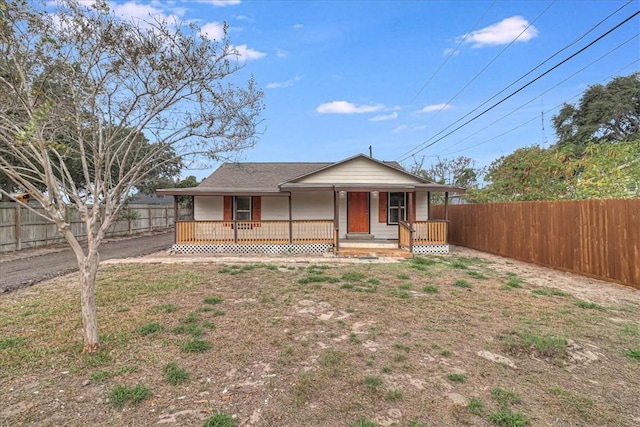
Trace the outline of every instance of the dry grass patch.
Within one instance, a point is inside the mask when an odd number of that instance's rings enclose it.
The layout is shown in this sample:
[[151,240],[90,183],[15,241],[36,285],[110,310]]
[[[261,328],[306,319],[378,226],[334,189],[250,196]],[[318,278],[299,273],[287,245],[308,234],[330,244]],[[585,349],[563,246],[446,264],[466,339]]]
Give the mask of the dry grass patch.
[[[173,419],[177,425],[333,425],[506,425],[510,422],[549,425],[560,419],[574,425],[633,425],[640,415],[635,399],[640,388],[640,365],[637,358],[640,317],[640,305],[627,303],[594,310],[577,305],[575,298],[547,290],[533,294],[525,279],[505,292],[505,276],[485,260],[453,256],[432,256],[394,264],[279,266],[257,264],[230,266],[203,265],[135,265],[103,268],[99,273],[97,297],[103,349],[97,355],[82,356],[78,295],[71,276],[0,297],[0,420],[6,424],[73,424],[78,418],[88,425],[99,425],[106,419],[121,425],[153,425]],[[510,360],[514,367],[478,355],[496,354]],[[107,403],[117,396],[125,412]]]

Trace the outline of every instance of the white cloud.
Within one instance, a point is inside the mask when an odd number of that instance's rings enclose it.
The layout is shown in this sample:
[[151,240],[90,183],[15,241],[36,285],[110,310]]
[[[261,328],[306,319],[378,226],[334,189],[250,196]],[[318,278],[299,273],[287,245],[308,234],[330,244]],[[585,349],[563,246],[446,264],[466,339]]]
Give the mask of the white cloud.
[[444,110],[452,108],[453,107],[449,104],[441,103],[440,104],[436,104],[428,105],[419,110],[418,113],[427,113],[437,111]]
[[407,132],[412,131],[417,131],[426,129],[426,125],[400,125],[392,130],[393,133]]
[[379,121],[383,121],[395,119],[398,117],[398,113],[397,112],[393,112],[393,113],[386,115],[378,115],[373,117],[368,120],[376,122]]
[[296,75],[295,77],[286,81],[281,82],[277,82],[267,83],[266,88],[270,89],[283,88],[290,87],[294,85],[302,79],[302,76]]
[[233,47],[238,53],[238,55],[247,61],[255,60],[259,59],[264,58],[267,54],[248,47],[247,47],[246,44],[234,46]]
[[507,44],[511,42],[519,36],[517,42],[526,42],[532,39],[538,35],[538,30],[533,26],[528,27],[530,23],[521,16],[515,16],[504,19],[499,22],[468,34],[463,43],[470,44],[475,48]]
[[131,1],[123,3],[109,3],[110,7],[116,15],[129,20],[134,20],[139,22],[143,26],[145,21],[149,21],[151,19],[156,19],[160,21],[166,21],[171,23],[178,22],[179,18],[178,15],[172,14],[167,14],[161,9],[149,4],[143,4],[136,1]]
[[296,24],[292,26],[294,27],[292,28],[297,29],[301,29],[305,26],[302,24]]
[[459,54],[460,52],[459,50],[451,48],[448,48],[443,51],[443,55],[448,56],[454,56]]
[[343,101],[333,101],[333,102],[321,104],[316,109],[317,112],[321,114],[354,114],[369,113],[379,111],[385,107],[381,105],[357,105],[349,102]]
[[249,17],[245,15],[236,15],[233,17],[237,20],[251,22],[255,22],[255,19]]
[[222,7],[236,5],[241,3],[241,0],[196,0],[196,2],[210,4],[214,6]]
[[200,33],[206,37],[211,40],[222,40],[224,37],[224,24],[217,22],[211,22],[203,25],[200,29]]

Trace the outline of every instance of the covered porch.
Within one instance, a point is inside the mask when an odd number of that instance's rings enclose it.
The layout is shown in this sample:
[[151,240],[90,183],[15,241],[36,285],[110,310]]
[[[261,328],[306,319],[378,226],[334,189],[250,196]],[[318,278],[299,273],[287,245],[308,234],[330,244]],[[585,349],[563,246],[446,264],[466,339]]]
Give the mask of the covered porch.
[[[265,214],[265,207],[274,204],[267,201],[266,197],[279,197],[285,199],[287,219],[234,220],[194,219],[176,221],[174,251],[182,253],[237,253],[296,254],[311,253],[318,254],[330,252],[338,256],[369,256],[374,254],[380,256],[386,252],[398,254],[402,252],[408,255],[430,253],[448,253],[447,233],[448,223],[446,215],[450,193],[445,192],[445,219],[430,219],[431,191],[423,191],[421,195],[413,188],[380,184],[374,187],[350,186],[332,186],[329,191],[332,197],[321,197],[326,212],[326,202],[331,203],[331,218],[318,207],[318,217],[314,219],[298,213],[314,209],[301,208],[301,204],[328,190],[323,187],[291,188],[276,195],[261,194],[260,209]],[[402,194],[396,210],[388,199],[395,194]],[[174,207],[177,211],[180,194],[174,194]],[[206,194],[210,197],[231,197],[227,194]],[[416,202],[418,198],[424,205],[417,209]],[[304,219],[296,218],[296,214],[308,217]],[[417,220],[416,211],[424,217]]]

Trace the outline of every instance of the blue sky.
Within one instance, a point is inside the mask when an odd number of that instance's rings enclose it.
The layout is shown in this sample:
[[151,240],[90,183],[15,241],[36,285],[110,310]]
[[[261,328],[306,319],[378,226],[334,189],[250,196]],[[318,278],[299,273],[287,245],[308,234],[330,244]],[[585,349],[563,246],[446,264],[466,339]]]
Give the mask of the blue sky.
[[[558,1],[248,1],[195,0],[191,1],[110,1],[117,15],[141,19],[151,15],[195,23],[212,38],[219,37],[222,22],[229,24],[229,39],[247,63],[241,73],[245,78],[252,74],[265,93],[264,130],[256,147],[241,154],[241,161],[336,161],[373,149],[374,158],[412,164],[412,156],[426,156],[426,165],[438,156],[451,158],[461,155],[473,158],[481,166],[520,147],[535,144],[547,146],[555,141],[551,119],[563,102],[575,103],[588,85],[605,83],[615,75],[627,75],[640,70],[640,19],[638,15],[606,37],[478,119],[423,150],[417,151],[475,115],[459,120],[565,46],[569,45],[614,11],[627,5],[582,39],[475,112],[480,112],[580,49],[634,13],[640,8],[640,0]],[[194,173],[199,179],[207,176],[216,166]]]

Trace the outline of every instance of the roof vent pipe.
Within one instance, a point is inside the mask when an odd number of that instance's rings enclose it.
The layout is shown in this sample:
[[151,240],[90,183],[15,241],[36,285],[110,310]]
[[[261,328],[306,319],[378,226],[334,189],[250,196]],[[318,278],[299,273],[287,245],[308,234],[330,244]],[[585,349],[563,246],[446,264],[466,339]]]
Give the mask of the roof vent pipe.
[[370,144],[369,149],[369,155],[371,159],[372,157],[372,147]]

